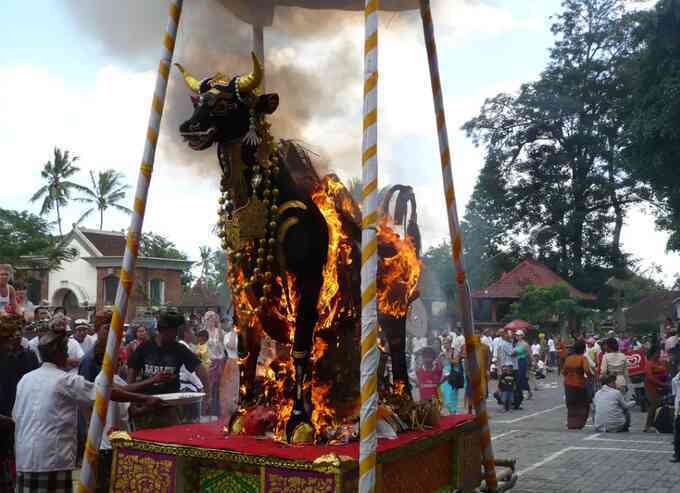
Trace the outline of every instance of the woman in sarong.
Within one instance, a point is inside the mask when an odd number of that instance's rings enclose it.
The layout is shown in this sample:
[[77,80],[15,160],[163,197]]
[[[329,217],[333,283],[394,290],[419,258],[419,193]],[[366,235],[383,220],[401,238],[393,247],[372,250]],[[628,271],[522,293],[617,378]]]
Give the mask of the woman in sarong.
[[210,366],[208,371],[210,384],[210,392],[209,399],[211,415],[220,415],[219,393],[220,381],[223,371],[225,350],[224,345],[224,331],[221,327],[218,315],[214,311],[209,311],[205,313],[203,321],[204,329],[208,331],[208,353],[210,360]]
[[588,377],[592,374],[589,363],[584,355],[585,351],[585,344],[581,339],[574,344],[572,352],[564,361],[563,369],[567,412],[567,429],[581,429],[585,426],[590,410],[591,398],[586,385]]

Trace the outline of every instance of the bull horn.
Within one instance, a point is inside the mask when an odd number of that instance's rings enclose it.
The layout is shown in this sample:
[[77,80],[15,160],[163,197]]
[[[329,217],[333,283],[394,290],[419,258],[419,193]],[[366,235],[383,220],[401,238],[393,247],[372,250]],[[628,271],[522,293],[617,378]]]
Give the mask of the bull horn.
[[239,93],[243,94],[247,94],[251,93],[260,86],[264,76],[264,71],[261,63],[255,53],[251,52],[253,64],[253,72],[245,76],[239,77],[237,81]]
[[198,94],[200,87],[200,82],[193,77],[192,75],[187,72],[183,66],[179,63],[175,63],[175,65],[179,70],[184,78],[185,82],[192,92]]

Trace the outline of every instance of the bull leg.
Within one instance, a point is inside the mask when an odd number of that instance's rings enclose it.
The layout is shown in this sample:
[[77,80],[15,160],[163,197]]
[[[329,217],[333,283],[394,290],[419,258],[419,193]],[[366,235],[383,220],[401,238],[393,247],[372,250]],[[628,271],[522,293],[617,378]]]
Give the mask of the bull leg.
[[245,388],[249,390],[250,395],[246,395],[246,400],[252,398],[255,391],[255,382],[257,367],[257,363],[261,347],[261,336],[253,328],[247,328],[241,331],[239,335],[240,339],[239,344],[239,348],[246,348],[247,353],[243,355],[244,361],[242,367],[241,383]]
[[293,359],[295,370],[295,395],[292,413],[286,427],[287,439],[290,440],[296,428],[300,423],[310,423],[311,405],[305,398],[304,385],[309,374],[309,361],[313,344],[314,328],[318,319],[317,302],[322,283],[321,275],[302,279],[299,283],[300,302],[298,306],[295,335],[293,343]]
[[386,336],[389,345],[392,364],[392,372],[395,388],[400,383],[404,384],[404,388],[410,396],[410,384],[408,376],[408,368],[406,358],[406,318],[397,318],[386,316],[380,316],[380,323]]
[[299,303],[298,303],[292,356],[295,369],[295,395],[292,413],[286,427],[286,438],[290,441],[297,426],[302,423],[310,423],[311,403],[305,403],[304,383],[309,373],[309,361],[313,345],[314,328],[318,320],[317,304],[323,281],[323,267],[326,257],[328,232],[322,217],[318,215],[302,215],[284,221],[280,235],[283,241],[280,247],[286,269],[295,276]]

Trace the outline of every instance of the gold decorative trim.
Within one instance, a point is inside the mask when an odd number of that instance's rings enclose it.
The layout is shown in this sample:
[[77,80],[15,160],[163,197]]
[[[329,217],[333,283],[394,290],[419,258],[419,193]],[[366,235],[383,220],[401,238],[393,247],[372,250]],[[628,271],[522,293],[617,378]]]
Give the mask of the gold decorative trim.
[[281,216],[290,209],[300,209],[307,212],[308,208],[307,205],[302,202],[298,200],[290,200],[279,206],[278,211],[279,216]]

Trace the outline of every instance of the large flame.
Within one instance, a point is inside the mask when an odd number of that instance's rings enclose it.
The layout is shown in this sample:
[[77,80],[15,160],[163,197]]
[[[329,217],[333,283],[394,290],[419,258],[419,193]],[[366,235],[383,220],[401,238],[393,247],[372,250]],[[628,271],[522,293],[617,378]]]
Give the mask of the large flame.
[[416,248],[410,237],[403,239],[394,231],[392,222],[385,216],[379,221],[378,234],[379,252],[393,254],[389,256],[381,255],[379,261],[377,287],[377,300],[380,313],[401,319],[407,315],[409,304],[419,296],[417,287],[421,270],[421,263],[416,254]]

